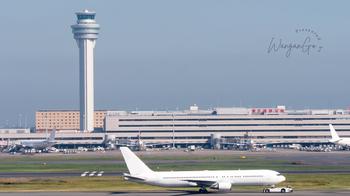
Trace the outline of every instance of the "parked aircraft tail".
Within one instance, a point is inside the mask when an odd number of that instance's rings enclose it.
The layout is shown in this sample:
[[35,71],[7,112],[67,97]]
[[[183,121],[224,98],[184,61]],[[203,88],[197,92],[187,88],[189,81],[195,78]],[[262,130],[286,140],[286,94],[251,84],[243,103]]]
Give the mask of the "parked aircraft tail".
[[331,134],[332,138],[330,141],[332,142],[336,142],[336,141],[340,140],[340,138],[337,133],[333,126],[331,125],[333,124],[329,124]]
[[152,173],[154,172],[143,162],[127,147],[121,147],[120,149],[122,153],[124,159],[126,163],[127,167],[129,171],[132,176],[142,175]]
[[48,140],[50,142],[54,142],[55,140],[56,129],[53,129],[50,134]]

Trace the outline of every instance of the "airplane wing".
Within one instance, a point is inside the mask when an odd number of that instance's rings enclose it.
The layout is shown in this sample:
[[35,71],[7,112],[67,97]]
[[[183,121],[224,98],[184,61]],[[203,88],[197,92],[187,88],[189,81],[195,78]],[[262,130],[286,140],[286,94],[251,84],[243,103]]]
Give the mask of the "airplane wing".
[[329,142],[335,143],[338,142],[339,142],[343,139],[330,139]]
[[137,145],[132,144],[116,144],[116,146],[129,147],[133,147]]
[[125,180],[129,180],[134,181],[132,180],[137,181],[145,181],[145,179],[139,177],[133,176],[132,176],[129,174],[124,173],[123,175]]
[[211,187],[216,184],[218,183],[215,181],[198,180],[182,180],[185,181],[195,183],[199,186],[210,187]]
[[151,147],[156,146],[161,146],[164,145],[162,146],[167,145],[172,145],[172,143],[146,143],[143,145],[148,146],[153,146]]

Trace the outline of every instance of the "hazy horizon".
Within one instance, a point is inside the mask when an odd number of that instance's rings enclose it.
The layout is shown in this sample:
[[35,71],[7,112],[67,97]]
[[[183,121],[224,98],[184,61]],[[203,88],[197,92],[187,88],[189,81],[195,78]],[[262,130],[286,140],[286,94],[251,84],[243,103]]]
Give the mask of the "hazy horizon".
[[[6,124],[17,124],[19,115],[26,116],[31,125],[34,121],[35,111],[43,109],[79,109],[78,90],[78,49],[69,26],[76,22],[75,12],[87,9],[96,11],[96,21],[102,26],[95,50],[95,109],[140,110],[165,110],[186,109],[193,104],[205,109],[218,106],[271,107],[278,105],[285,105],[289,108],[349,108],[350,103],[347,99],[350,95],[345,85],[349,82],[350,42],[349,1],[250,1],[216,1],[212,0],[174,1],[151,0],[147,1],[39,1],[4,1],[0,24],[2,28],[1,44],[0,73],[0,128]],[[322,50],[310,49],[310,53],[295,48],[287,58],[285,49],[267,51],[272,41],[297,44],[302,43],[309,35],[312,43],[322,47]],[[316,33],[320,39],[316,41]]]

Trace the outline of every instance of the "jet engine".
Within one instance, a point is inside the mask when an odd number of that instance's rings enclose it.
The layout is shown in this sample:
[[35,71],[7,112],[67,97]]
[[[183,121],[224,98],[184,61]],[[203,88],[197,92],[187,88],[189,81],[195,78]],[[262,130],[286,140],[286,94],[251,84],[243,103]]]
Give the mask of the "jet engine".
[[216,189],[220,191],[227,192],[231,190],[231,186],[232,186],[230,182],[218,182],[214,184],[211,188]]

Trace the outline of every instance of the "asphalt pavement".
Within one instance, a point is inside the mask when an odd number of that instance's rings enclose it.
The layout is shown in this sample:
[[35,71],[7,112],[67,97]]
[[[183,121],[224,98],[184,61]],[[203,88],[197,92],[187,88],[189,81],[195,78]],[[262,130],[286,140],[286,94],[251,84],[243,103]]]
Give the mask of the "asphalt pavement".
[[[37,172],[1,172],[0,174],[0,178],[5,178],[34,177],[32,178],[39,177],[77,177],[81,176],[84,172],[47,172],[43,173]],[[302,171],[298,170],[289,170],[287,171],[279,171],[280,173],[285,174],[350,174],[350,170],[306,170]],[[124,172],[105,172],[100,176],[122,176]],[[89,174],[93,171],[88,171],[84,177],[96,177],[96,175],[101,171],[97,171],[94,176],[89,176]]]
[[342,191],[296,191],[292,193],[271,193],[249,192],[234,192],[225,193],[215,192],[211,192],[207,194],[200,194],[194,191],[160,191],[154,192],[156,191],[148,192],[29,192],[7,193],[0,193],[0,196],[24,196],[22,195],[31,196],[140,196],[138,195],[147,196],[177,196],[194,195],[192,194],[199,195],[204,195],[227,196],[231,195],[236,196],[262,196],[271,195],[276,196],[280,195],[307,196],[346,196],[350,195],[350,190],[344,190]]

